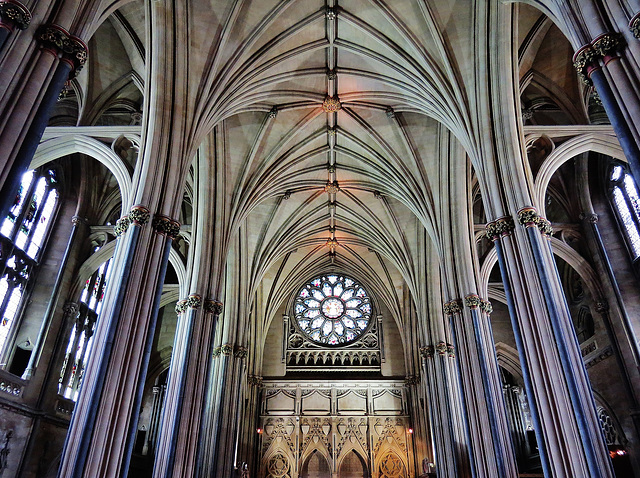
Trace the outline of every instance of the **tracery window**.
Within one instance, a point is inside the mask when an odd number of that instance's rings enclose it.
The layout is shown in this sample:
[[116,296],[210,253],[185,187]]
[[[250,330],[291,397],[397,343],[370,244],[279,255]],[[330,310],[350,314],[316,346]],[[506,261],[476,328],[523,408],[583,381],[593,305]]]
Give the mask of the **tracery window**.
[[294,310],[296,323],[305,336],[317,343],[331,345],[339,345],[349,343],[360,337],[369,327],[372,311],[370,298],[363,286],[348,276],[336,274],[330,274],[317,277],[301,288],[295,300]]
[[13,330],[23,304],[28,283],[33,277],[41,258],[43,249],[59,205],[58,183],[54,169],[30,170],[23,175],[20,187],[10,211],[0,226],[0,352],[4,349]]
[[[84,370],[93,344],[93,335],[96,325],[97,318],[102,307],[102,302],[109,275],[111,258],[102,264],[87,280],[80,297],[76,311],[75,323],[68,340],[64,361],[60,373],[58,389],[58,394],[75,401],[77,399],[84,374]],[[101,248],[96,247],[94,253]]]
[[634,179],[624,166],[617,164],[611,168],[609,180],[610,182],[611,200],[625,235],[633,261],[636,261],[640,256],[640,196]]

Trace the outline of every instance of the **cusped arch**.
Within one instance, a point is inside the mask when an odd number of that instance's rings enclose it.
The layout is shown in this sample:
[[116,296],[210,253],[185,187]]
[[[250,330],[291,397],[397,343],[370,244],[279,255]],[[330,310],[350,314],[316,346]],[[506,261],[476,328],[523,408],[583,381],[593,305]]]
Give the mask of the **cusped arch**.
[[127,207],[132,193],[131,177],[128,169],[126,165],[118,155],[110,148],[96,139],[85,135],[77,134],[71,134],[57,137],[43,141],[38,148],[31,163],[30,168],[36,168],[59,158],[76,153],[82,153],[95,159],[101,163],[114,175],[121,193],[123,209]]

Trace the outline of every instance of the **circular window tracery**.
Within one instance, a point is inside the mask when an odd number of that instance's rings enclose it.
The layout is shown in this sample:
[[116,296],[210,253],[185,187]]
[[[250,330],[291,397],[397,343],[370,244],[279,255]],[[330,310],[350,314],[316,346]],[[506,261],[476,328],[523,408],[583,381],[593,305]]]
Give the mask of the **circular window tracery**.
[[370,298],[365,289],[356,281],[348,276],[336,274],[331,274],[315,278],[303,287],[298,294],[295,301],[294,309],[296,321],[302,332],[311,340],[318,343],[332,345],[339,345],[351,342],[360,337],[369,326],[372,311]]

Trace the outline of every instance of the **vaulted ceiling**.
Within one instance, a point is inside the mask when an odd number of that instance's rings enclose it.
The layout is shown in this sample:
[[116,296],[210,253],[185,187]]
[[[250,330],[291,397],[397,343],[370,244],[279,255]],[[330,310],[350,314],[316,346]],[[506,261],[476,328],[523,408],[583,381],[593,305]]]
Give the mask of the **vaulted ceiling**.
[[[488,47],[481,38],[486,35],[492,10],[467,1],[304,0],[217,1],[167,2],[167,8],[154,6],[152,15],[138,0],[120,7],[94,35],[89,73],[84,80],[79,122],[93,122],[113,85],[119,85],[123,105],[140,101],[131,85],[144,89],[146,52],[151,48],[168,56],[151,60],[168,62],[171,55],[175,75],[184,78],[184,141],[203,158],[214,163],[217,179],[209,179],[224,199],[218,226],[224,228],[231,244],[234,234],[241,233],[249,299],[260,284],[268,293],[265,303],[275,311],[311,276],[335,268],[361,278],[392,313],[400,325],[407,288],[415,301],[425,294],[426,276],[439,274],[440,260],[445,253],[451,210],[465,215],[471,203],[467,189],[471,175],[468,157],[477,169],[482,156],[487,105],[478,100],[494,75],[482,62]],[[528,34],[520,32],[521,64],[532,65],[550,27],[535,9],[525,7],[520,22]],[[156,32],[162,24],[177,38],[175,52],[148,43],[149,29]],[[452,181],[465,185],[450,193]],[[572,116],[584,113],[573,108]]]

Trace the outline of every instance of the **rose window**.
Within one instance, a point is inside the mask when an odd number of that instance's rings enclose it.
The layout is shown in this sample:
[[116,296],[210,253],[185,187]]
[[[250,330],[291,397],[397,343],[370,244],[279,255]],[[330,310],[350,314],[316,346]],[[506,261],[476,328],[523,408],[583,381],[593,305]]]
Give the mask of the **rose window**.
[[370,299],[364,288],[356,281],[346,276],[340,275],[328,275],[316,278],[302,288],[297,297],[294,304],[296,322],[302,331],[308,338],[317,343],[333,345],[345,344],[353,341],[362,335],[369,326],[372,311]]

